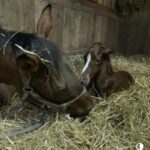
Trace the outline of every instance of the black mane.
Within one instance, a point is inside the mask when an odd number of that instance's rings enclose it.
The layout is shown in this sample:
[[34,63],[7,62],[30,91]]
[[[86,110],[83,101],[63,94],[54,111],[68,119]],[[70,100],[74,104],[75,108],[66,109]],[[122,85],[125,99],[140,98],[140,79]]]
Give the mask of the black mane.
[[62,54],[62,50],[61,52],[59,49],[54,43],[50,42],[43,38],[38,37],[34,34],[29,33],[17,32],[19,33],[12,31],[7,31],[3,29],[0,28],[0,50],[6,43],[10,45],[13,51],[16,51],[17,49],[15,45],[16,44],[20,45],[20,46],[29,51],[35,52],[36,53],[41,57],[44,59],[51,61],[52,61],[56,68],[57,67],[59,66],[59,62],[61,58]]

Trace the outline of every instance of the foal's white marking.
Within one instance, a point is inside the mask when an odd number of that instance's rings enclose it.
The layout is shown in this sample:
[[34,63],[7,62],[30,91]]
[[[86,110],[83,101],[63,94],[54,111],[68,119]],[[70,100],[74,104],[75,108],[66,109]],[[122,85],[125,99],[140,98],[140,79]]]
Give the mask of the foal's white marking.
[[82,74],[83,74],[88,67],[91,61],[91,54],[88,54],[86,63],[85,64],[84,69],[83,67]]

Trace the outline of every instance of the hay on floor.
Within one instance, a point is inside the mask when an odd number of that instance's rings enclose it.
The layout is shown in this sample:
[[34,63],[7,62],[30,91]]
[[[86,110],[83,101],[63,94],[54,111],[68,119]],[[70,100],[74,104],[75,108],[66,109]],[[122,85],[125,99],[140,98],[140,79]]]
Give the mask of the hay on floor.
[[[22,135],[20,136],[3,141],[0,141],[0,149],[3,150],[7,149],[10,150],[60,150],[115,150],[135,150],[136,143],[143,143],[145,150],[150,149],[150,58],[141,56],[137,56],[131,57],[126,58],[122,56],[112,56],[112,62],[115,69],[116,70],[120,69],[129,71],[135,79],[135,84],[128,90],[113,94],[106,100],[99,98],[95,98],[95,105],[90,113],[88,117],[84,122],[80,123],[78,119],[73,119],[65,114],[57,113],[49,117],[49,119],[45,125],[39,129],[29,134]],[[9,130],[19,129],[31,123],[38,115],[38,111],[34,107],[30,107],[21,111],[20,114],[16,114],[12,119],[9,116],[6,112],[7,108],[3,108],[1,112],[5,118],[5,119],[1,117],[0,122],[0,134],[5,132]],[[72,61],[73,67],[78,76],[81,71],[83,62],[81,56],[76,56],[74,57],[70,57]]]

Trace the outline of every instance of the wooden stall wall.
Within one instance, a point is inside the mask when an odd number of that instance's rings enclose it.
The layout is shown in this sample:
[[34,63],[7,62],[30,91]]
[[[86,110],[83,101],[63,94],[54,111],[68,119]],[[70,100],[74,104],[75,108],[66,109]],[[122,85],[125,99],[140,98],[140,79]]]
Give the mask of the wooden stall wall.
[[112,48],[115,49],[117,48],[117,41],[118,29],[119,25],[118,22],[118,18],[115,10],[113,9],[114,7],[115,0],[111,0],[113,1],[106,6],[106,3],[102,3],[101,5],[95,4],[87,0],[80,1],[80,0],[46,0],[40,1],[42,0],[36,0],[36,5],[37,11],[36,9],[37,14],[36,19],[38,18],[40,13],[42,9],[46,4],[46,3],[51,2],[51,3],[53,7],[52,12],[53,10],[53,28],[49,36],[49,40],[53,41],[59,45],[66,53],[75,53],[83,51],[87,49],[92,42],[100,41],[104,42],[107,46]]
[[112,8],[114,9],[115,7],[116,0],[86,0],[89,1],[93,3],[99,4],[107,7]]
[[53,20],[53,28],[49,36],[49,40],[50,40],[58,44],[61,49],[68,53],[74,53],[82,51],[87,49],[91,43],[97,41],[101,41],[105,43],[109,47],[116,49],[117,47],[118,23],[118,18],[114,9],[113,10],[115,0],[112,0],[108,3],[109,0],[98,1],[98,3],[102,5],[93,4],[87,0],[46,0],[26,0],[28,1],[22,0],[0,0],[0,25],[6,28],[15,30],[20,31],[32,32],[36,32],[36,25],[39,17],[42,10],[49,2],[52,4]]
[[23,31],[34,32],[35,26],[35,19],[34,21],[35,16],[34,5],[34,0],[0,0],[0,26],[7,29],[12,30]]
[[144,7],[133,15],[132,16],[122,17],[120,21],[120,28],[118,41],[119,47],[119,51],[127,55],[136,54],[150,54],[150,16],[150,0],[145,0],[145,4]]

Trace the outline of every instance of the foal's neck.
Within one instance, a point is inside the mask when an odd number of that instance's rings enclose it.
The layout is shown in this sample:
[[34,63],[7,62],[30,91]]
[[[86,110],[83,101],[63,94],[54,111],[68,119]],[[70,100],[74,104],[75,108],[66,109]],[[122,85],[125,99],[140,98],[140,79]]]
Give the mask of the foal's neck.
[[104,56],[102,64],[100,68],[100,70],[97,76],[98,80],[101,82],[102,82],[106,79],[113,74],[113,72],[110,60],[109,56],[105,55],[107,56]]

